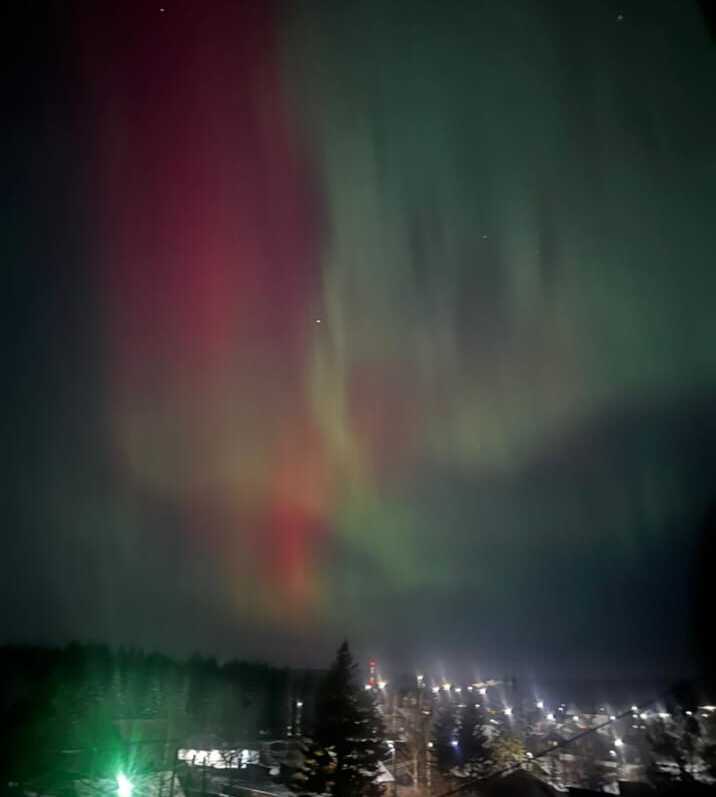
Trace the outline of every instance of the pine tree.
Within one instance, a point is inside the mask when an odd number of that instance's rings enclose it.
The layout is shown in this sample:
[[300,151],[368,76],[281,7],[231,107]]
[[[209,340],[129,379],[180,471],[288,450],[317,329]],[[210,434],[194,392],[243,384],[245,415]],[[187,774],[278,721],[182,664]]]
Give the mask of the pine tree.
[[518,737],[513,734],[509,729],[502,727],[496,738],[494,738],[490,746],[490,753],[495,770],[500,770],[518,766],[524,763],[526,756],[526,752],[523,744]]
[[453,705],[449,703],[437,710],[432,730],[432,764],[441,774],[447,774],[459,764],[456,745],[457,741],[457,720]]
[[355,667],[346,641],[339,649],[334,663],[321,684],[317,704],[317,720],[313,735],[304,745],[304,766],[290,779],[291,789],[302,794],[330,794],[334,797],[360,797],[380,794],[382,789],[376,782],[380,764],[388,755],[383,722],[371,694],[356,686]]
[[494,768],[494,764],[490,749],[489,742],[485,729],[485,718],[484,713],[477,705],[470,703],[462,711],[459,729],[457,735],[457,754],[463,774],[473,777],[481,777],[487,775]]
[[305,738],[301,745],[301,751],[303,762],[299,769],[289,774],[287,782],[290,789],[300,795],[321,795],[331,793],[333,785],[333,774],[335,770],[335,757],[330,749],[325,748],[311,738]]

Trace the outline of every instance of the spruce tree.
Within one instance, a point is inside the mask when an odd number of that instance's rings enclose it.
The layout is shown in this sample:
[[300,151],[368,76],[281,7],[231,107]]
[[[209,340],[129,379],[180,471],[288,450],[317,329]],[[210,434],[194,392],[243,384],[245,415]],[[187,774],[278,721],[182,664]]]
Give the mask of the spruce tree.
[[432,728],[432,764],[438,772],[444,775],[452,771],[459,763],[456,744],[458,726],[454,707],[450,702],[436,710]]
[[301,794],[330,794],[334,797],[361,797],[380,794],[382,789],[376,782],[380,764],[388,755],[383,723],[372,695],[357,685],[355,674],[356,668],[349,650],[348,643],[344,642],[339,649],[335,661],[320,686],[317,703],[317,718],[314,732],[304,746],[304,765],[291,779],[291,788]]
[[457,752],[462,773],[471,777],[481,777],[486,775],[494,768],[494,764],[487,735],[485,731],[485,719],[484,712],[477,705],[470,703],[462,711],[459,730],[457,736],[458,745]]

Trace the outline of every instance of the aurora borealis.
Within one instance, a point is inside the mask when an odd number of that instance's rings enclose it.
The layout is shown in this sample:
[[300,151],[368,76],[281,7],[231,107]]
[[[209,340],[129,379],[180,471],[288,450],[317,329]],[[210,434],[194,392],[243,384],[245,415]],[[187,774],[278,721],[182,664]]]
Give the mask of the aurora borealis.
[[[1,567],[8,639],[98,638],[184,652],[196,649],[316,665],[347,634],[358,649],[406,665],[443,659],[481,670],[653,671],[691,667],[691,579],[701,517],[711,496],[716,435],[716,332],[715,121],[716,53],[696,3],[656,2],[313,2],[168,2],[72,5],[72,12],[31,10],[18,22],[17,91],[8,107],[7,149],[17,162],[4,206],[13,277],[5,298],[4,337],[14,344],[8,362],[8,556]],[[17,580],[30,561],[34,576]]]

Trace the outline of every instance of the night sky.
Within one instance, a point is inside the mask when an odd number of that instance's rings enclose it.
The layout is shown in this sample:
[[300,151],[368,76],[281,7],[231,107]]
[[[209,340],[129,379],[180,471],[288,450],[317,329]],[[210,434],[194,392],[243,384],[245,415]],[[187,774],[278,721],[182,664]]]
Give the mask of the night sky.
[[552,676],[659,675],[691,672],[702,666],[699,602],[707,591],[704,515],[713,495],[716,460],[716,48],[697,1],[565,0],[210,2],[20,3],[4,28],[9,84],[2,106],[3,198],[3,555],[0,559],[0,641],[63,642],[75,637],[168,651],[267,658],[277,663],[324,665],[342,637],[396,668],[431,666],[489,676],[507,671]]

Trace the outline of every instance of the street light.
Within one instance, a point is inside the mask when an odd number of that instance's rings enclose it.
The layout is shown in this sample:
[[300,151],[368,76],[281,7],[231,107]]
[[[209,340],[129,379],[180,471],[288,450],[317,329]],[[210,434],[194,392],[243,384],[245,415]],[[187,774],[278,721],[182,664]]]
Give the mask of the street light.
[[544,703],[542,700],[540,700],[536,702],[536,707],[541,710],[544,708]]
[[622,739],[618,737],[616,739],[615,737],[614,743],[615,747],[622,747],[623,745],[624,744]]
[[118,797],[131,797],[133,790],[133,785],[123,773],[119,773],[116,777],[117,785],[117,793]]

